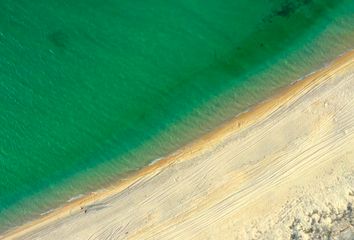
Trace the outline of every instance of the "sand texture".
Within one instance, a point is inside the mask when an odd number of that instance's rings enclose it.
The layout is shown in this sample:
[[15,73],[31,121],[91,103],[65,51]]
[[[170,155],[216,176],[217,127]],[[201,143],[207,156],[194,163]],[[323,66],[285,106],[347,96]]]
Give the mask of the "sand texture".
[[9,233],[4,238],[35,239],[219,239],[354,239],[354,217],[352,211],[354,197],[354,53],[349,52],[325,68],[282,91],[278,95],[236,118],[203,138],[191,144],[172,156],[138,173],[130,179],[96,195],[78,201],[42,219],[35,221]]

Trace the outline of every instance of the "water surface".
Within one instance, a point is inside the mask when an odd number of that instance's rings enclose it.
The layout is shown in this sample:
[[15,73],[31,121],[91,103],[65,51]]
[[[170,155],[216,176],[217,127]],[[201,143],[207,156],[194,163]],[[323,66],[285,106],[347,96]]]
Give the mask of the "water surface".
[[109,0],[105,1],[91,0],[64,1],[45,0],[2,0],[0,4],[0,218],[0,232],[22,223],[66,202],[71,197],[104,187],[128,173],[144,166],[156,159],[166,155],[272,94],[276,90],[309,73],[348,49],[353,48],[354,20],[354,2],[347,0],[236,0],[203,1],[197,0],[163,1],[153,0],[139,1]]

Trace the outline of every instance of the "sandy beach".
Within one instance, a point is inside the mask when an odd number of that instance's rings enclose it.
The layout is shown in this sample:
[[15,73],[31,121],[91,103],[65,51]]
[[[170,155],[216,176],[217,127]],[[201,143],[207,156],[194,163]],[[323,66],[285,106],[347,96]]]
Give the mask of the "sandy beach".
[[312,239],[320,236],[324,239],[330,235],[335,239],[354,239],[352,207],[354,200],[354,54],[352,50],[340,57],[326,67],[282,90],[272,98],[256,106],[203,137],[188,145],[179,151],[154,164],[143,169],[129,178],[99,192],[73,202],[39,219],[6,233],[1,239],[265,239]]

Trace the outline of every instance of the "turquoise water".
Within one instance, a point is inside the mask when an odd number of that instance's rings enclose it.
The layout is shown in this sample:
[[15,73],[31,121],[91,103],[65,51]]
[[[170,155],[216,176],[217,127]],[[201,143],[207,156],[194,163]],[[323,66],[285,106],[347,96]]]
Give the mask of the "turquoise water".
[[338,55],[352,48],[354,44],[354,2],[350,0],[335,1],[329,0],[236,0],[203,1],[193,0],[167,1],[79,0],[75,1],[33,0],[0,0],[0,233],[37,216],[42,213],[63,204],[71,197],[99,189],[158,158],[170,153],[228,119],[269,96],[275,91],[321,66]]

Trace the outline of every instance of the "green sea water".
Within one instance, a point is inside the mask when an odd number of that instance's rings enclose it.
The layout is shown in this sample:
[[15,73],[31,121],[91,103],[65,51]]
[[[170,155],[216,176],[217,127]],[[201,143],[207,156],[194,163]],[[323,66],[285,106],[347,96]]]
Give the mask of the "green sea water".
[[0,0],[0,233],[61,205],[73,197],[103,188],[132,172],[174,151],[258,102],[268,97],[278,89],[321,67],[336,56],[354,47],[354,0],[217,0],[180,0],[170,1],[148,0],[143,1],[109,0],[104,1],[94,0],[59,1],[49,0]]

